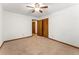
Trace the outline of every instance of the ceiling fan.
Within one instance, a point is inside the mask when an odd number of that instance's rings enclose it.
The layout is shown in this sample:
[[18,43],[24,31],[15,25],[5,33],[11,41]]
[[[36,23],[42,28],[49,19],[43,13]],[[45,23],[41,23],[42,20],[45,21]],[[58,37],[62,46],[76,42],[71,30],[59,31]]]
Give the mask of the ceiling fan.
[[49,7],[47,6],[42,6],[38,3],[35,3],[34,6],[25,6],[29,8],[33,8],[32,14],[33,13],[36,11],[41,12],[39,13],[43,13],[42,9],[45,9]]

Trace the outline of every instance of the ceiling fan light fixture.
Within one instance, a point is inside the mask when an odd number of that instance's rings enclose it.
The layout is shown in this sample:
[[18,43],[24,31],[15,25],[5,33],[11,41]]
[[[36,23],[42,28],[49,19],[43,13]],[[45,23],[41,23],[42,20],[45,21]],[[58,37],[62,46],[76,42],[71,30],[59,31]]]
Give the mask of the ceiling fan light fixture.
[[32,6],[28,6],[26,7],[33,8],[32,14],[33,13],[36,11],[42,13],[43,11],[42,10],[47,8],[49,7],[44,5],[43,7],[43,4],[35,3],[36,4],[32,4]]
[[39,11],[41,9],[39,8],[35,8],[35,11]]

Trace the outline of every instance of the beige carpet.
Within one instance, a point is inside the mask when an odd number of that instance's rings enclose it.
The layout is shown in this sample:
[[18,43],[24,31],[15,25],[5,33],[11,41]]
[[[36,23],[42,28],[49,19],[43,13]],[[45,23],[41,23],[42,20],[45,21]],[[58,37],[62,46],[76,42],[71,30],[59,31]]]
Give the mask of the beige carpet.
[[33,37],[21,39],[7,42],[6,41],[0,49],[0,54],[3,55],[74,55],[79,54],[79,49],[66,45],[55,41],[51,40],[47,38],[34,35]]

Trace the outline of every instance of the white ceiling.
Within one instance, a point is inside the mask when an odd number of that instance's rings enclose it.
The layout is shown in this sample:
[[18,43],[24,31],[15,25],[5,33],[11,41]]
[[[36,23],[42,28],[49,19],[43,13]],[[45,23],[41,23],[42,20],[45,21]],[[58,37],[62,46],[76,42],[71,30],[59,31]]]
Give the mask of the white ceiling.
[[25,7],[30,3],[5,3],[3,4],[2,5],[4,10],[11,11],[9,12],[14,12],[24,14],[37,17],[50,14],[63,9],[66,8],[67,8],[72,5],[74,4],[68,3],[43,3],[43,4],[48,6],[48,9],[44,9],[43,12],[44,13],[40,13],[38,12],[32,13],[32,9]]

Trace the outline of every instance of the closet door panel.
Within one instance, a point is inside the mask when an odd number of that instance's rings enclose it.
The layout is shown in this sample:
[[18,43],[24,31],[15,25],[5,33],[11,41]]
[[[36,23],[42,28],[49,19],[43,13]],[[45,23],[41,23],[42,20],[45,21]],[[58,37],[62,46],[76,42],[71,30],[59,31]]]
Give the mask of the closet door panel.
[[42,20],[38,20],[37,23],[37,35],[42,36]]
[[42,26],[44,28],[42,29],[43,33],[42,33],[44,37],[48,37],[48,18],[44,19],[43,20]]

